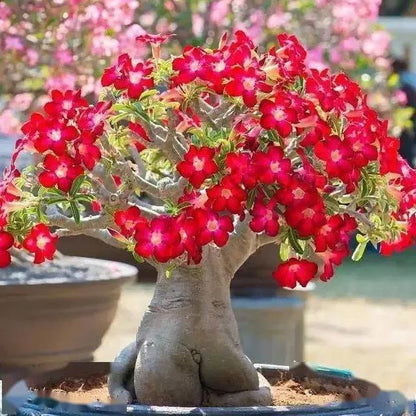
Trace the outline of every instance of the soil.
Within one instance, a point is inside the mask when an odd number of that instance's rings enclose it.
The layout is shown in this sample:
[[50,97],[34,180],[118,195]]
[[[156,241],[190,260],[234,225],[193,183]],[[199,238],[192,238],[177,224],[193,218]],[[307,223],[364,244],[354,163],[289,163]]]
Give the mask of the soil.
[[364,397],[359,391],[356,386],[349,384],[347,380],[344,384],[335,384],[331,382],[320,379],[310,379],[306,378],[301,380],[287,379],[276,381],[272,387],[272,392],[273,404],[276,406],[288,406],[311,405],[323,406],[332,403],[337,403],[349,401],[355,401]]
[[[349,385],[348,380],[342,385],[324,381],[317,379],[306,379],[298,381],[291,379],[283,379],[274,382],[272,389],[273,405],[278,406],[315,405],[322,406],[331,403],[337,403],[345,401],[359,400],[362,396],[355,386]],[[65,381],[48,384],[41,388],[37,387],[31,388],[39,396],[52,398],[64,402],[84,404],[97,402],[106,403],[112,403],[108,393],[107,376],[95,374],[86,378],[67,378]]]
[[111,399],[108,392],[107,375],[94,374],[86,378],[75,378],[69,377],[62,382],[53,383],[47,384],[41,388],[36,386],[31,389],[39,396],[52,398],[64,402],[83,404],[87,404],[96,402],[111,403]]
[[114,276],[114,274],[119,274],[121,270],[117,263],[97,260],[94,261],[88,258],[74,257],[64,257],[56,260],[38,265],[29,264],[24,266],[12,265],[8,268],[0,269],[0,286],[14,284],[18,285],[29,284],[49,283],[54,284],[59,283],[92,281],[108,279]]

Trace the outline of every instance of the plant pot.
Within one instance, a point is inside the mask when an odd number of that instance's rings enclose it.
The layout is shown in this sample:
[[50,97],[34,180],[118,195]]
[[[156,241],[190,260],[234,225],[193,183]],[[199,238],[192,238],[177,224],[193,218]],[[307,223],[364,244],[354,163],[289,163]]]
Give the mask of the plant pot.
[[[13,367],[28,368],[32,371],[43,371],[55,368],[62,368],[70,362],[92,360],[94,351],[100,344],[103,336],[109,327],[115,315],[122,285],[136,276],[138,269],[125,264],[107,261],[74,257],[75,258],[65,258],[56,270],[61,270],[61,275],[52,274],[54,264],[41,267],[50,267],[51,273],[45,274],[50,278],[34,278],[20,282],[4,280],[0,281],[0,378]],[[31,266],[25,273],[35,272],[39,275],[43,269],[37,269]],[[79,272],[68,276],[74,270],[85,270],[86,277]],[[74,264],[73,268],[66,268],[67,264]]]
[[157,277],[157,272],[152,266],[145,262],[138,264],[130,252],[126,250],[114,247],[107,244],[94,238],[82,235],[59,238],[57,247],[60,252],[69,256],[84,256],[92,258],[96,258],[121,262],[136,266],[139,270],[138,278],[140,282],[155,282]]
[[260,248],[240,267],[231,283],[232,305],[235,314],[244,351],[253,362],[278,362],[285,365],[291,365],[295,362],[303,362],[304,344],[304,316],[307,299],[315,287],[315,283],[310,283],[304,288],[299,285],[293,289],[281,288],[273,278],[272,274],[278,263],[278,247],[273,243]]
[[252,362],[276,362],[290,366],[297,362],[303,362],[304,340],[304,322],[305,302],[300,298],[290,296],[286,297],[281,296],[265,297],[234,297],[232,299],[232,306],[237,322],[243,350]]
[[[341,403],[322,406],[286,406],[250,407],[234,407],[222,408],[216,407],[194,408],[158,406],[126,405],[108,405],[100,403],[86,404],[73,404],[61,402],[48,398],[40,398],[32,391],[28,391],[26,383],[20,383],[13,388],[5,398],[5,402],[9,407],[15,406],[18,415],[27,416],[39,416],[47,414],[49,416],[68,416],[131,415],[142,416],[146,415],[163,416],[203,415],[210,416],[247,416],[258,415],[267,416],[271,415],[300,416],[307,416],[311,415],[320,416],[328,415],[335,416],[350,416],[354,415],[371,416],[400,416],[404,414],[406,403],[405,397],[397,392],[382,392],[374,384],[358,379],[353,379],[353,384],[359,386],[361,391],[367,392],[368,398],[364,398],[358,401]],[[95,374],[106,374],[109,370],[109,363],[76,363],[63,370],[53,373],[33,376],[27,381],[28,385],[34,385],[73,376],[82,377]],[[267,378],[271,380],[286,372],[298,373],[309,378],[317,377],[321,380],[340,382],[341,378],[324,375],[319,375],[303,365],[293,370],[281,366],[256,364],[258,370]]]

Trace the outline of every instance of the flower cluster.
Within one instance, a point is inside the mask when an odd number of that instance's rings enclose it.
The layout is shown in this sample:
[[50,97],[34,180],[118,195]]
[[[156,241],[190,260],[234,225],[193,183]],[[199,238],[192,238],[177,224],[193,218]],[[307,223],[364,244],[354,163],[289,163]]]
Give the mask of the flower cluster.
[[[137,259],[167,264],[168,269],[186,263],[200,263],[208,245],[225,250],[230,240],[241,243],[243,253],[259,244],[246,243],[248,238],[279,245],[281,261],[272,276],[283,286],[305,285],[316,276],[325,282],[332,277],[335,268],[349,253],[350,237],[356,233],[358,244],[352,259],[361,258],[367,243],[381,243],[383,255],[408,246],[416,239],[416,174],[398,155],[398,139],[388,136],[387,122],[380,120],[357,84],[345,75],[311,69],[306,62],[306,52],[295,36],[280,34],[275,45],[262,54],[244,32],[238,32],[230,42],[223,38],[218,48],[186,47],[181,55],[165,60],[158,57],[144,61],[136,61],[126,53],[120,56],[116,64],[103,72],[102,83],[107,87],[101,102],[91,107],[75,91],[53,92],[51,101],[44,106],[45,114],[34,114],[24,126],[23,147],[38,153],[36,166],[20,175],[9,175],[4,179],[1,208],[4,214],[1,252],[7,252],[14,240],[35,256],[35,263],[50,257],[56,239],[47,226],[57,227],[57,235],[87,231],[91,235],[115,242],[133,252]],[[7,198],[11,185],[17,189],[16,197]]]

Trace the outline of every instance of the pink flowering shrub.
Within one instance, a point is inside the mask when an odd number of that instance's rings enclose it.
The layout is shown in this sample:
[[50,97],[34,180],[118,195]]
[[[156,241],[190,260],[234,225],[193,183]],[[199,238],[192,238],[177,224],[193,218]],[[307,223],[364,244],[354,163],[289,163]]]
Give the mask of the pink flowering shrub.
[[[1,99],[0,106],[1,132],[8,134],[14,134],[19,128],[21,113],[41,107],[47,97],[47,93],[54,89],[68,89],[81,88],[83,94],[94,96],[100,89],[98,79],[103,67],[122,49],[128,51],[135,57],[139,57],[143,52],[143,48],[133,42],[136,37],[145,31],[135,23],[135,12],[139,5],[136,0],[70,1],[55,0],[48,2],[36,0],[24,2],[12,2],[0,1],[0,50],[2,58],[0,65],[0,89]],[[23,108],[16,96],[24,96],[26,104]]]
[[[263,53],[245,33],[240,30],[230,42],[223,38],[219,47],[212,49],[188,46],[177,57],[161,58],[160,46],[168,37],[147,36],[140,39],[153,45],[153,58],[137,61],[127,53],[120,55],[115,63],[104,71],[101,81],[106,88],[99,103],[89,105],[78,91],[52,92],[42,114],[34,112],[22,128],[25,137],[20,140],[1,184],[1,225],[0,246],[2,267],[11,263],[10,252],[25,250],[33,254],[35,263],[52,258],[57,237],[84,233],[132,251],[138,260],[169,265],[167,270],[202,262],[206,246],[221,248],[237,244],[247,257],[260,245],[273,242],[279,245],[281,262],[273,275],[282,286],[306,285],[315,276],[326,282],[348,254],[351,233],[357,232],[358,246],[352,257],[358,261],[367,243],[380,244],[382,253],[387,254],[410,246],[416,237],[416,174],[398,154],[399,140],[388,135],[387,125],[369,105],[358,84],[344,74],[311,68],[306,60],[306,51],[294,36],[280,33],[277,43]],[[16,159],[23,150],[34,153],[36,162],[21,173],[16,168]],[[152,197],[152,203],[139,197],[143,191]],[[93,216],[86,214],[85,208],[97,212]],[[250,238],[259,238],[252,247]]]

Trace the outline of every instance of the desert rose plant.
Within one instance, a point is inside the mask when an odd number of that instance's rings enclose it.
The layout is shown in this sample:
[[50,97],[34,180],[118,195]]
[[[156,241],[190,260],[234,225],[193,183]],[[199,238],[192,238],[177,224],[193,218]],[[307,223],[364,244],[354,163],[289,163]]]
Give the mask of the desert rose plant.
[[[154,58],[139,62],[122,53],[115,64],[105,70],[101,80],[105,88],[100,101],[91,106],[75,91],[53,91],[42,115],[35,112],[23,127],[24,138],[19,141],[9,169],[5,173],[1,188],[1,266],[8,266],[12,255],[18,262],[31,253],[36,264],[53,257],[57,237],[85,234],[130,251],[140,261],[147,261],[159,271],[153,299],[143,319],[135,342],[123,350],[113,364],[109,385],[112,396],[118,401],[181,406],[271,405],[270,389],[241,349],[236,323],[231,309],[229,286],[235,272],[252,253],[265,244],[276,243],[276,269],[272,276],[283,286],[305,285],[312,279],[330,280],[335,269],[349,253],[349,237],[355,232],[359,243],[352,259],[359,260],[367,243],[380,244],[383,255],[410,246],[416,237],[415,206],[416,174],[398,154],[399,140],[387,134],[387,126],[369,106],[359,86],[344,74],[310,69],[305,63],[306,51],[294,36],[282,34],[267,52],[261,53],[247,35],[240,30],[231,41],[223,37],[218,48],[186,47],[179,56],[161,59],[160,49],[166,37],[148,35],[138,40],[151,43]],[[15,160],[25,151],[33,152],[36,163],[18,173]]]

